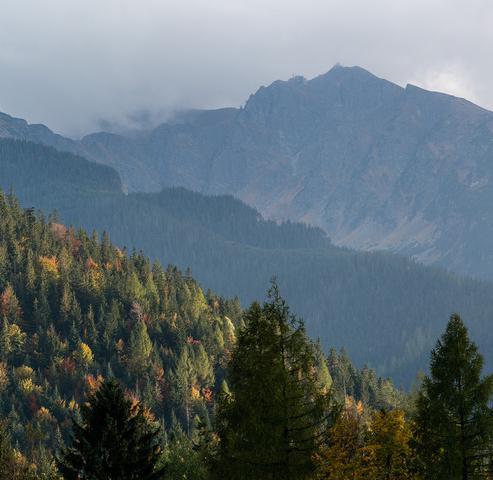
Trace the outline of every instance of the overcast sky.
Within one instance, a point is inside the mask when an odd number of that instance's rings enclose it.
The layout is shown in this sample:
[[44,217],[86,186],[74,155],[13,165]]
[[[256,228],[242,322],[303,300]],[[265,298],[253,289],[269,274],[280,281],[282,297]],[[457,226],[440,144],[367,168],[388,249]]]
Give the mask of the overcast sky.
[[76,0],[0,0],[0,111],[45,124],[64,134],[79,135],[102,127],[102,121],[130,124],[145,111],[151,112],[151,120],[157,121],[174,109],[196,107],[207,108],[242,104],[259,86],[300,74],[309,78],[326,71],[338,62],[344,65],[359,65],[380,76],[402,85],[408,83],[465,97],[493,110],[493,0]]

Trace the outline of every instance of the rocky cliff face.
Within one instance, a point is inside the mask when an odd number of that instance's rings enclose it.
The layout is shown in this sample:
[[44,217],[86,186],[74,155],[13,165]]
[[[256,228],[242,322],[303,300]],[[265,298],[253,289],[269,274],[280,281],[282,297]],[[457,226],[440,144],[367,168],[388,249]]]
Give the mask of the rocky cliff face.
[[491,240],[492,236],[493,114],[464,100],[408,86],[404,89],[375,77],[361,69],[336,68],[310,82],[299,79],[276,83],[257,92],[238,115],[236,128],[229,142],[213,160],[208,192],[234,192],[245,201],[254,205],[266,216],[301,220],[324,228],[336,244],[363,249],[387,249],[412,255],[426,263],[440,263],[462,272],[490,276],[493,272]]
[[130,138],[104,133],[91,135],[78,142],[72,142],[36,126],[17,125],[13,134],[0,119],[0,135],[19,135],[78,153],[117,168],[130,191],[155,191],[164,186],[178,185],[205,193],[231,193],[257,208],[266,217],[302,221],[322,227],[336,244],[369,250],[384,249],[415,256],[420,261],[445,265],[459,272],[493,278],[493,114],[464,100],[410,86],[403,88],[381,79],[358,67],[348,68],[336,66],[327,73],[311,80],[298,77],[260,88],[242,108],[188,113],[151,131]]

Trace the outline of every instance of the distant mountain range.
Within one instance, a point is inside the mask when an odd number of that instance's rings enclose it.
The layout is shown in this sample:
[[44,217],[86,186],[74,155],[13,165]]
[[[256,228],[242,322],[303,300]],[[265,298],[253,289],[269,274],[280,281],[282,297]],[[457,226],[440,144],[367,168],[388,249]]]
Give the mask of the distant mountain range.
[[243,108],[185,112],[171,121],[152,130],[125,136],[103,133],[89,135],[77,142],[56,135],[44,126],[34,125],[4,115],[0,117],[0,135],[31,140],[83,155],[89,159],[115,167],[129,191],[153,192],[169,186],[180,186],[207,194],[231,194],[256,208],[267,218],[301,221],[323,228],[335,244],[366,250],[387,250],[413,256],[424,263],[441,265],[458,272],[492,279],[493,272],[493,114],[465,100],[408,85],[406,89],[379,78],[360,68],[336,66],[327,73],[311,80],[297,77],[261,88],[250,97]]
[[402,257],[384,253],[365,253],[334,246],[320,229],[294,223],[278,223],[264,220],[257,211],[231,196],[207,196],[180,188],[167,188],[159,193],[124,193],[117,172],[110,167],[94,163],[79,156],[35,143],[10,139],[0,139],[0,188],[7,190],[12,188],[24,207],[42,208],[46,212],[57,209],[59,222],[109,232],[113,240],[122,247],[143,249],[152,258],[177,265],[184,270],[189,266],[203,286],[227,296],[239,295],[244,306],[254,299],[263,299],[271,276],[276,275],[282,292],[296,312],[304,317],[310,334],[326,346],[345,347],[359,366],[368,363],[384,375],[391,375],[397,383],[411,384],[417,370],[426,366],[428,353],[453,310],[461,312],[471,329],[471,334],[485,352],[488,363],[493,366],[493,331],[490,326],[493,315],[493,285],[488,282],[464,279],[436,268],[423,266]]

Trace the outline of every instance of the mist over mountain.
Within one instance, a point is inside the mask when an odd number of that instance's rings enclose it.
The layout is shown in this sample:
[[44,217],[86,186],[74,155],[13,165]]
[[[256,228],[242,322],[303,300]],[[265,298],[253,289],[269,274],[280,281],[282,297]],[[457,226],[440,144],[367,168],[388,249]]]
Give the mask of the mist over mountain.
[[323,228],[335,244],[366,250],[387,250],[413,256],[423,263],[442,265],[458,272],[493,279],[493,218],[490,206],[493,199],[493,114],[465,100],[408,85],[405,89],[379,78],[360,68],[336,66],[325,74],[310,80],[299,77],[262,87],[248,99],[244,108],[186,112],[152,130],[126,136],[106,133],[95,133],[75,142],[56,135],[43,126],[31,125],[4,116],[0,118],[0,135],[32,140],[77,153],[116,168],[129,191],[159,191],[162,187],[179,186],[207,194],[231,194],[256,208],[267,218],[301,221]]

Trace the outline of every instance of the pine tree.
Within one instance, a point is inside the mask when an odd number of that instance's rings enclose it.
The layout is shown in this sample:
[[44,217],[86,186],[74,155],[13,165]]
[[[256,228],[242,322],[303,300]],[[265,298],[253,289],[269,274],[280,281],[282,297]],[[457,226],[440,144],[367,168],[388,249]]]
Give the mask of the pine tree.
[[95,319],[94,310],[92,305],[90,305],[83,321],[83,336],[84,340],[91,344],[93,347],[97,345],[98,335]]
[[140,312],[140,307],[138,304],[134,304],[132,310],[132,316],[136,319],[130,335],[130,342],[129,363],[130,371],[137,376],[143,374],[149,366],[149,360],[153,347],[149,336],[147,327]]
[[269,292],[269,302],[261,306],[255,302],[245,315],[246,327],[240,331],[229,369],[228,382],[232,395],[223,397],[218,410],[217,426],[220,440],[214,470],[217,476],[224,479],[300,480],[311,477],[314,469],[313,456],[324,439],[328,409],[327,396],[319,389],[314,345],[307,339],[302,321],[290,314],[289,309],[278,293],[278,287],[274,284]]
[[339,354],[334,348],[331,348],[329,352],[328,361],[328,365],[333,383],[333,389],[335,397],[340,403],[344,403],[347,396],[350,395],[354,395],[353,377],[354,373],[353,368],[346,352],[343,348]]
[[143,406],[139,403],[132,404],[132,401],[126,398],[123,391],[116,381],[110,380],[104,382],[80,409],[81,420],[73,422],[73,433],[72,446],[62,449],[58,462],[59,469],[66,480],[150,480],[162,478],[162,472],[158,465],[161,455],[158,443],[159,431],[147,418]]
[[190,435],[191,411],[191,394],[193,386],[196,382],[196,375],[194,371],[193,365],[188,346],[185,346],[180,353],[175,370],[172,374],[172,379],[174,387],[174,394],[176,405],[179,411],[183,411],[183,417],[186,428],[186,433]]
[[319,381],[320,388],[324,389],[327,393],[329,391],[333,383],[325,355],[323,353],[322,347],[319,341],[315,345],[315,365],[317,370],[317,374]]
[[99,327],[103,332],[102,338],[102,342],[107,359],[109,360],[113,351],[113,342],[115,341],[115,337],[118,330],[120,318],[121,318],[121,310],[119,302],[115,299],[112,299],[111,304],[109,311],[105,317],[100,317]]
[[450,319],[445,332],[431,353],[430,376],[425,377],[417,400],[416,431],[418,451],[425,477],[440,480],[465,480],[475,478],[485,478],[486,472],[492,468],[489,461],[491,454],[490,449],[493,429],[492,414],[489,404],[493,395],[493,376],[481,377],[483,359],[476,346],[469,338],[467,330],[459,315],[453,314]]

